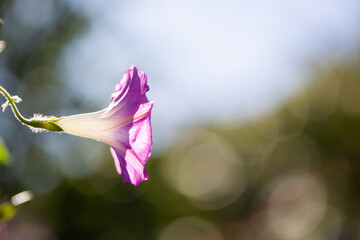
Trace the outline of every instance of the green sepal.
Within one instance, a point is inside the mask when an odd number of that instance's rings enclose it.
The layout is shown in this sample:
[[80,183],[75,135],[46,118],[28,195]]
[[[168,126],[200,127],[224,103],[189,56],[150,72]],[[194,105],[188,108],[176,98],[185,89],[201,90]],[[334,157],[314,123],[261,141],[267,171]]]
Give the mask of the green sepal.
[[49,119],[51,120],[38,120],[34,119],[30,120],[30,122],[29,126],[33,127],[34,128],[38,128],[45,129],[51,131],[57,132],[61,132],[65,131],[55,123],[62,119],[61,118],[57,118],[53,117]]

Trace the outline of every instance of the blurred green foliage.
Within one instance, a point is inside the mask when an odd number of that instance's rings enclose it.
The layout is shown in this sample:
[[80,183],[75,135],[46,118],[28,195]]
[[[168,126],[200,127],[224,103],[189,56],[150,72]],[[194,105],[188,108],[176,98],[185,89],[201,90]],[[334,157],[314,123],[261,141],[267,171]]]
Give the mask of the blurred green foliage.
[[5,144],[1,138],[0,139],[0,164],[5,164],[5,165],[9,164],[9,160],[10,158],[7,148],[6,148]]
[[3,221],[8,221],[12,219],[15,215],[16,211],[16,209],[12,204],[8,203],[1,203],[0,206],[0,224]]

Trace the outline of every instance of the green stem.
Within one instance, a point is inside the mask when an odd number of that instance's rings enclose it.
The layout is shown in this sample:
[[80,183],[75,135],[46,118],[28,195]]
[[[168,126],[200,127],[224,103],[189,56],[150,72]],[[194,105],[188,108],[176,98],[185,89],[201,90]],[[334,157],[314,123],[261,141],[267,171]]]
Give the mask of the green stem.
[[3,94],[7,100],[11,107],[14,114],[18,120],[22,123],[26,125],[30,125],[31,127],[31,121],[28,119],[22,116],[16,106],[13,99],[12,98],[8,92],[1,86],[0,85],[0,90]]
[[22,116],[17,108],[15,104],[14,99],[1,85],[0,87],[0,91],[5,97],[10,105],[15,116],[20,122],[28,126],[35,128],[39,128],[57,132],[61,132],[64,130],[56,124],[55,123],[61,119],[56,118],[54,117],[46,120],[32,119],[28,119]]

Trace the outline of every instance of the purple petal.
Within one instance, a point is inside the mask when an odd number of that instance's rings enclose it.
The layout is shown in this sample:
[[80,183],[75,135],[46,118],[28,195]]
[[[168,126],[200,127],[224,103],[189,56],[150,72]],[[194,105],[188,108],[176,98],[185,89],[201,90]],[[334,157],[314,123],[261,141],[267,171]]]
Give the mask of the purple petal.
[[112,101],[109,107],[110,109],[108,114],[113,118],[118,118],[121,123],[117,128],[111,129],[110,137],[116,141],[111,146],[111,152],[114,158],[116,168],[119,174],[123,175],[123,180],[136,186],[143,181],[148,180],[148,175],[144,167],[146,162],[150,156],[152,144],[151,113],[153,103],[148,101],[145,94],[149,89],[147,85],[147,76],[133,65],[124,75],[115,89],[115,91],[112,95]]
[[131,183],[136,186],[141,182],[148,179],[148,176],[144,167],[151,154],[152,141],[151,120],[151,115],[150,115],[153,104],[151,102],[144,104],[142,104],[135,116],[140,117],[134,119],[134,122],[124,125],[112,130],[112,137],[117,141],[117,146],[112,146],[111,151],[114,158],[116,168],[120,175],[121,173],[124,181]]
[[116,85],[114,93],[111,96],[111,102],[109,107],[110,109],[111,115],[115,114],[118,116],[128,116],[134,114],[137,110],[141,104],[149,102],[145,94],[149,89],[147,82],[147,77],[145,73],[139,70],[133,65],[123,76],[119,83]]
[[122,142],[127,149],[131,149],[138,158],[144,166],[146,162],[150,155],[150,150],[153,144],[152,140],[151,117],[151,110],[154,103],[151,102],[141,105],[138,112],[140,114],[135,114],[135,116],[139,116],[139,118],[135,118],[133,123],[120,127],[124,130],[128,132],[129,142]]
[[148,179],[148,174],[146,170],[142,164],[137,160],[135,155],[129,150],[122,151],[111,147],[110,149],[115,162],[115,165],[117,170],[119,174],[121,174],[124,182],[134,184],[132,185],[137,186],[142,182]]

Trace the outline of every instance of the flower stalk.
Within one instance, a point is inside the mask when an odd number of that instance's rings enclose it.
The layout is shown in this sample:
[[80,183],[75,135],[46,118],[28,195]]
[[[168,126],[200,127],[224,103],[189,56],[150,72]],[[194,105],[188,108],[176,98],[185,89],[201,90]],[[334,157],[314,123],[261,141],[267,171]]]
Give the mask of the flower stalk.
[[8,105],[9,106],[10,106],[14,114],[14,115],[17,119],[19,121],[23,124],[35,129],[42,129],[57,132],[61,132],[64,130],[55,123],[62,119],[60,118],[53,117],[39,118],[35,117],[31,119],[28,119],[22,116],[17,107],[15,104],[21,102],[21,99],[17,96],[11,96],[1,85],[0,87],[0,91],[7,101],[2,105],[2,111],[4,112]]

